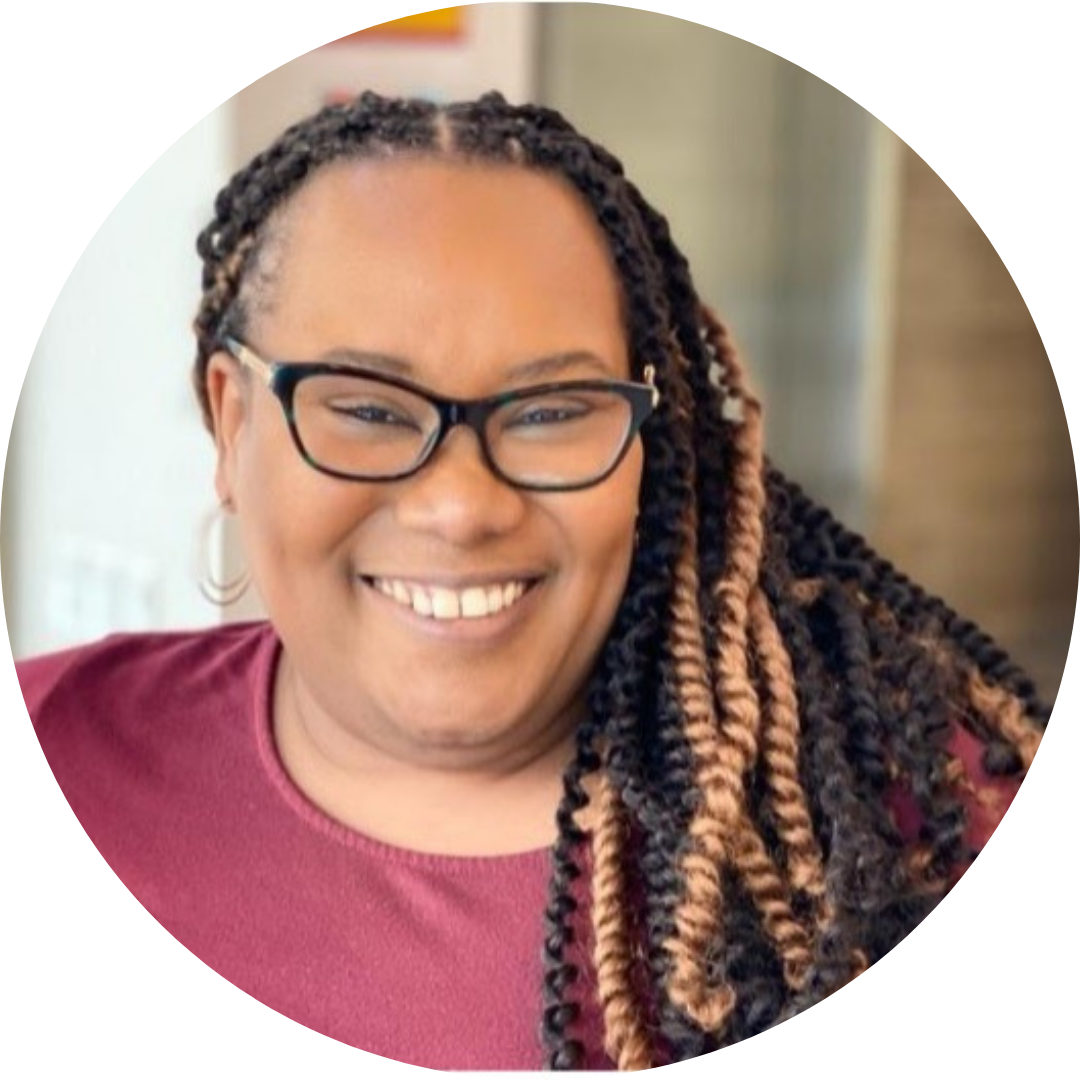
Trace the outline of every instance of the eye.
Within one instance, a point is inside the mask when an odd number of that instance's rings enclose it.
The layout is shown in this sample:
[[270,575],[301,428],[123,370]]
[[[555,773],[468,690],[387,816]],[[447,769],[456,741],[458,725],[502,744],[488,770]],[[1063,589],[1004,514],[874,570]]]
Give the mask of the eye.
[[295,420],[302,435],[311,441],[317,438],[355,442],[380,443],[423,438],[437,426],[438,417],[432,406],[422,398],[405,389],[363,377],[334,374],[313,374],[300,382],[293,402]]
[[588,401],[565,398],[543,398],[524,402],[505,417],[504,428],[557,425],[586,418],[594,411],[594,404]]
[[343,402],[328,402],[326,407],[336,415],[348,420],[354,420],[360,423],[370,423],[388,427],[399,427],[416,428],[416,422],[413,418],[396,413],[391,409],[378,405],[363,403],[352,404]]

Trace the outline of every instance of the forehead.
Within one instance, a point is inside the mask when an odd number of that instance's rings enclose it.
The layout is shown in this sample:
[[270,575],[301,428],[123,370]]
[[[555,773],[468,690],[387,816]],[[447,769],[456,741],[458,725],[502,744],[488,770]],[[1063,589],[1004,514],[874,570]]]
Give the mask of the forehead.
[[290,201],[275,226],[273,302],[261,318],[260,337],[280,355],[306,356],[318,351],[348,345],[383,351],[433,365],[478,354],[510,363],[549,351],[591,349],[607,356],[623,348],[620,291],[606,239],[581,196],[562,178],[518,167],[423,159],[339,163],[320,172]]
[[412,256],[455,258],[467,250],[475,258],[504,256],[509,245],[565,271],[585,260],[584,270],[603,276],[612,272],[606,241],[582,197],[560,176],[515,166],[426,158],[401,158],[340,163],[321,170],[295,197],[283,216],[294,255],[347,254],[350,248],[360,262],[364,251],[383,253],[388,259]]

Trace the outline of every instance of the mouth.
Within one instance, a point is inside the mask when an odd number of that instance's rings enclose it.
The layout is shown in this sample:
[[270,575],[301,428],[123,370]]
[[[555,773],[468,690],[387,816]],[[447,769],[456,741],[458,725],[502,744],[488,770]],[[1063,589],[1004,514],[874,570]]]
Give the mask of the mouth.
[[479,581],[458,587],[410,579],[361,575],[363,582],[393,603],[432,623],[460,623],[490,619],[512,610],[544,579],[538,576],[525,576]]

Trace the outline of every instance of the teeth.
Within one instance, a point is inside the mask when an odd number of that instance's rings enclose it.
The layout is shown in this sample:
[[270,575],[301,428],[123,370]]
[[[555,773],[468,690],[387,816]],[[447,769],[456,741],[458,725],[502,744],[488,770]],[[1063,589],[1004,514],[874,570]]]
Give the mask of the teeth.
[[486,587],[471,587],[459,592],[441,587],[425,587],[397,580],[374,579],[373,584],[382,593],[423,616],[440,620],[472,619],[486,617],[497,613],[520,600],[526,590],[526,584],[520,581]]
[[457,619],[460,615],[460,607],[458,594],[449,590],[438,588],[432,588],[431,595],[433,613],[436,619]]
[[486,590],[482,588],[469,588],[462,593],[460,599],[460,613],[462,617],[467,618],[483,617],[489,613]]

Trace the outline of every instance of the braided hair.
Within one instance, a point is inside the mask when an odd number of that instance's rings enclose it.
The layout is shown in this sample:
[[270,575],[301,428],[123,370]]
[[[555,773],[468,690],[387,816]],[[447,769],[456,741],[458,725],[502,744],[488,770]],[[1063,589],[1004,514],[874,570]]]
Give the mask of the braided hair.
[[[576,733],[576,755],[565,776],[544,931],[541,1036],[548,1068],[577,1068],[601,1052],[621,1069],[638,1069],[692,1057],[747,1038],[829,995],[890,949],[925,916],[976,853],[965,845],[964,766],[949,744],[958,725],[981,741],[986,772],[1021,776],[1030,764],[1049,713],[1029,680],[987,636],[908,580],[769,463],[763,452],[761,413],[726,329],[701,302],[664,218],[648,205],[612,155],[576,132],[558,112],[533,105],[511,106],[498,94],[447,106],[367,93],[294,125],[231,180],[216,199],[214,219],[197,239],[203,266],[194,383],[208,425],[206,366],[226,332],[241,335],[264,290],[276,215],[315,171],[332,162],[419,154],[498,163],[557,174],[576,187],[605,234],[620,279],[635,378],[651,364],[662,398],[641,432],[645,447],[638,543],[622,603],[589,683],[589,716]],[[917,844],[904,843],[885,796],[899,786],[915,800],[922,820]],[[583,1012],[590,1007],[601,1014],[603,1047],[587,1046]],[[592,965],[596,1000],[583,1001],[585,964]],[[594,810],[587,832],[578,811]]]

